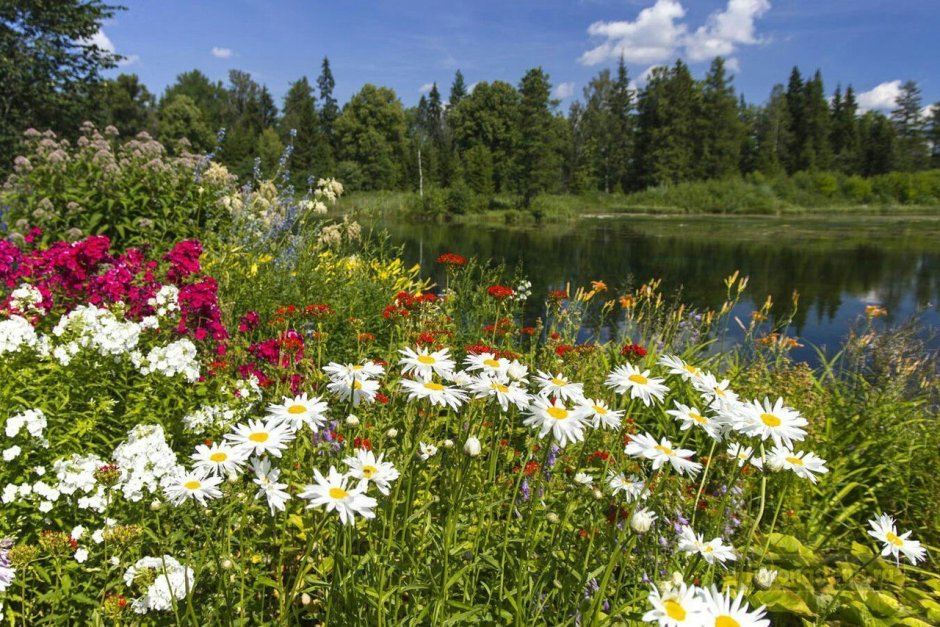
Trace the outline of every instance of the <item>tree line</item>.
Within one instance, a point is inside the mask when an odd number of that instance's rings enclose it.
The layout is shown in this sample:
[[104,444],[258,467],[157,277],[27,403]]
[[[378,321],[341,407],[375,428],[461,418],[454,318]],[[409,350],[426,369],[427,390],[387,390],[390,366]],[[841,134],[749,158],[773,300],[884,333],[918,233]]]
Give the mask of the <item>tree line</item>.
[[[72,134],[82,119],[116,127],[125,138],[145,130],[172,147],[183,136],[196,150],[209,151],[239,175],[248,175],[259,166],[266,172],[287,166],[298,183],[310,176],[336,176],[353,189],[417,189],[461,187],[479,195],[514,194],[526,205],[539,193],[628,192],[669,184],[728,178],[757,172],[772,176],[825,170],[863,176],[940,167],[940,104],[925,108],[917,83],[906,81],[889,116],[877,111],[860,112],[854,88],[837,86],[828,96],[820,70],[806,76],[794,67],[786,83],[775,85],[764,104],[749,103],[737,93],[723,58],[714,59],[703,79],[695,79],[685,61],[653,69],[641,87],[632,86],[625,63],[599,71],[565,112],[553,97],[550,76],[540,67],[528,70],[516,85],[504,81],[478,82],[470,88],[458,69],[445,98],[436,82],[414,107],[405,107],[392,88],[366,84],[341,107],[334,96],[335,81],[328,58],[324,58],[314,81],[305,76],[294,81],[280,103],[245,71],[230,70],[227,82],[213,81],[198,70],[184,72],[157,98],[133,73],[102,80],[98,70],[113,66],[117,57],[93,46],[72,47],[73,64],[65,54],[29,63],[30,34],[51,47],[57,42],[43,39],[42,28],[29,30],[29,19],[36,21],[36,8],[0,18],[20,22],[0,32],[0,47],[20,62],[10,80],[11,89],[0,100],[6,114],[0,124],[0,147],[5,168],[11,163],[17,134],[30,125]],[[62,23],[75,22],[65,34],[73,39],[90,37],[95,25],[114,11],[98,2],[37,4]],[[287,145],[292,146],[289,164],[279,163]],[[47,28],[51,16],[41,15]]]

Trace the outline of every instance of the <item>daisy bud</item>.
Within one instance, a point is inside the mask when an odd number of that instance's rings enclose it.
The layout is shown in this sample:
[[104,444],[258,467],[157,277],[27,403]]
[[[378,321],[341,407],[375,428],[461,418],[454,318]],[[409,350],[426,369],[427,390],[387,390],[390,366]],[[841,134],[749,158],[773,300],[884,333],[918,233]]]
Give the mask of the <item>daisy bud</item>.
[[558,515],[557,514],[553,512],[549,512],[546,516],[546,518],[550,523],[555,524],[559,523],[560,520]]
[[471,457],[476,457],[480,455],[481,451],[481,444],[479,439],[471,435],[466,441],[463,448],[465,453]]
[[221,566],[223,570],[227,570],[232,569],[233,565],[232,561],[228,559],[224,559],[221,563]]
[[158,511],[161,509],[162,505],[161,501],[157,499],[155,499],[151,502],[150,507],[151,511]]
[[769,570],[766,568],[761,568],[753,577],[753,582],[756,587],[762,590],[767,590],[771,588],[778,574],[776,570]]
[[453,448],[454,444],[453,440],[449,439],[445,439],[447,440],[444,440],[443,445],[445,448]]
[[630,522],[631,529],[638,534],[643,534],[649,531],[653,523],[656,518],[656,514],[645,508],[637,508],[631,517]]
[[351,413],[345,420],[347,426],[355,427],[359,425],[360,421],[358,417]]
[[236,475],[237,474],[231,473],[233,474],[229,474],[227,478],[227,482],[231,484],[235,484],[239,482],[241,478]]
[[766,464],[769,469],[774,472],[781,472],[784,468],[784,461],[780,456],[772,455],[766,460]]
[[385,435],[389,438],[393,438],[397,437],[398,433],[397,429],[393,428],[389,428]]
[[312,599],[308,593],[303,593],[300,598],[302,606],[306,606],[310,604]]
[[596,499],[600,499],[603,498],[603,494],[600,490],[595,488],[593,491],[593,494]]

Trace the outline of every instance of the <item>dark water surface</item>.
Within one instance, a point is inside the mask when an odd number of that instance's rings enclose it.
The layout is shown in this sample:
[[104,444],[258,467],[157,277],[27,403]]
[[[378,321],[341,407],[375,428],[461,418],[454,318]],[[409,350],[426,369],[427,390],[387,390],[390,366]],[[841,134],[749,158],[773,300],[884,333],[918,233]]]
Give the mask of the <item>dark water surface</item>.
[[795,358],[816,361],[810,344],[831,349],[839,345],[852,324],[862,316],[867,305],[881,305],[888,310],[887,324],[898,323],[917,313],[926,327],[940,328],[940,217],[845,217],[601,216],[570,223],[517,226],[486,224],[428,224],[382,221],[368,224],[377,230],[387,229],[392,242],[403,245],[407,260],[422,263],[426,272],[439,279],[436,258],[445,251],[501,261],[512,267],[520,264],[533,285],[529,314],[535,315],[548,290],[589,285],[590,280],[604,280],[612,290],[661,277],[665,294],[681,292],[682,300],[698,308],[719,308],[724,298],[723,278],[738,270],[750,278],[743,302],[734,313],[744,320],[771,295],[778,315],[788,314],[793,290],[800,292],[799,308],[790,331],[807,345],[793,353]]

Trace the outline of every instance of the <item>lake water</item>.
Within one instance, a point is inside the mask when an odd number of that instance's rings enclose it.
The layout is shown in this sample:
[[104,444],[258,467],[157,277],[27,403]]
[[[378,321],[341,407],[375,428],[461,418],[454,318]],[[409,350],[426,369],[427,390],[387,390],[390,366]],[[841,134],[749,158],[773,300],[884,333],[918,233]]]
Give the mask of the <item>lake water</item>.
[[940,329],[940,217],[838,217],[619,216],[586,218],[570,223],[517,226],[486,224],[431,224],[375,221],[370,227],[387,230],[392,242],[403,245],[406,259],[421,263],[427,272],[439,280],[443,277],[435,261],[440,254],[450,252],[505,262],[510,267],[520,265],[534,285],[527,318],[539,316],[539,304],[550,290],[589,285],[590,280],[604,280],[612,290],[661,277],[663,291],[671,295],[681,290],[682,300],[696,307],[720,308],[724,295],[723,279],[736,270],[750,277],[744,300],[733,313],[745,320],[771,294],[779,316],[788,312],[793,290],[800,292],[799,309],[789,332],[806,345],[792,353],[795,358],[815,361],[812,345],[829,348],[838,347],[851,325],[859,320],[868,304],[887,308],[886,324],[898,323],[917,313],[928,328]]

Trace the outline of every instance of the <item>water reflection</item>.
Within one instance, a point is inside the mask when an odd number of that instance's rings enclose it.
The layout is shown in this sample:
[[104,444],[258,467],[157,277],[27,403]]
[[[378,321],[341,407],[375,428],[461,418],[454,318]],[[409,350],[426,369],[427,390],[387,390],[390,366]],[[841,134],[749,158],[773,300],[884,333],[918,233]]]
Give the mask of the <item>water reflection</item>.
[[[439,272],[433,261],[444,251],[500,260],[511,266],[521,265],[534,285],[527,317],[538,317],[541,296],[570,282],[572,286],[587,285],[592,280],[603,280],[614,290],[661,277],[666,293],[679,293],[686,302],[699,307],[719,308],[724,298],[723,278],[737,270],[751,278],[744,305],[734,312],[744,318],[770,295],[774,301],[777,316],[787,314],[794,289],[801,296],[792,331],[811,344],[836,347],[867,304],[879,304],[889,309],[889,322],[903,320],[921,309],[927,325],[940,326],[940,220],[933,218],[819,218],[638,217],[586,219],[573,224],[512,227],[499,225],[374,223],[373,228],[387,229],[393,242],[403,244],[407,260],[421,263],[431,273]],[[799,358],[811,358],[813,352],[808,346],[795,354]]]

